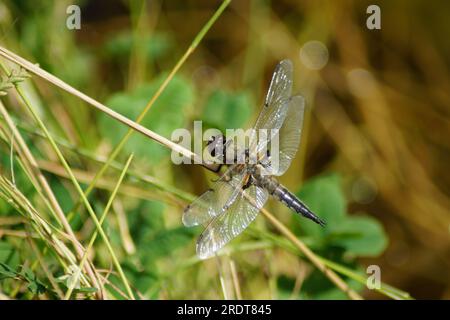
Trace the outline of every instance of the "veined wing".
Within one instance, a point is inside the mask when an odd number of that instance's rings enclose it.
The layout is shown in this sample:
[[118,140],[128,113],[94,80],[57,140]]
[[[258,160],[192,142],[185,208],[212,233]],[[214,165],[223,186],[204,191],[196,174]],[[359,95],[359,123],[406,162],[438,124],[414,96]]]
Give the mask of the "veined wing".
[[246,175],[245,170],[238,171],[239,166],[233,165],[213,184],[212,188],[207,191],[200,196],[193,202],[185,208],[182,218],[183,224],[188,227],[203,224],[207,222],[222,212],[228,209],[236,198],[239,192],[242,187],[243,181]]
[[[254,127],[256,134],[259,134],[260,129],[272,130],[276,131],[280,129],[286,117],[288,106],[288,101],[290,97],[292,89],[292,80],[293,68],[291,60],[283,60],[276,66],[263,107]],[[256,135],[252,136],[250,144],[250,150],[254,151],[256,146],[258,152],[264,149],[275,133],[268,133],[267,137],[257,139]]]
[[[278,152],[271,152],[271,167],[267,168],[270,174],[279,176],[285,173],[289,167],[299,147],[301,137],[304,114],[305,104],[304,98],[301,96],[294,96],[289,99],[287,115],[285,120],[278,134]],[[273,142],[277,140],[274,137]]]
[[230,206],[228,210],[217,216],[213,219],[198,239],[196,248],[197,254],[201,259],[205,259],[214,255],[216,251],[221,248],[238,235],[255,219],[259,211],[267,200],[268,194],[267,190],[254,185],[252,185],[245,190],[241,190],[234,203]]

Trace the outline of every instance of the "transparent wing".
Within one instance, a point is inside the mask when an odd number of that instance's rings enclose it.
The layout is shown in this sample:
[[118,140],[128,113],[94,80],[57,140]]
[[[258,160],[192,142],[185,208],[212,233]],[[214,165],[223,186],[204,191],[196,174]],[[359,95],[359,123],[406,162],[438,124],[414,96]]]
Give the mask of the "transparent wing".
[[252,184],[250,187],[240,192],[236,200],[228,210],[217,216],[213,219],[198,239],[196,248],[197,254],[201,259],[205,259],[214,255],[214,253],[242,232],[256,217],[259,211],[267,200],[268,196],[268,192],[264,189]]
[[[263,108],[258,118],[254,127],[256,133],[260,133],[260,129],[272,130],[272,129],[276,130],[280,129],[286,117],[288,106],[288,102],[292,89],[292,80],[293,68],[291,60],[283,60],[275,68]],[[269,134],[263,138],[253,135],[251,139],[250,147],[252,151],[256,146],[259,151],[264,149],[274,134]]]
[[182,218],[183,224],[188,227],[204,224],[216,216],[230,207],[232,203],[236,198],[239,193],[239,191],[242,187],[243,181],[246,175],[244,170],[237,171],[238,166],[232,166],[213,184],[212,188],[204,193],[188,206],[185,209]]
[[209,189],[200,196],[193,202],[188,206],[185,209],[182,217],[182,221],[185,226],[188,227],[199,225],[209,220],[217,215],[217,211],[215,207],[216,200],[215,199],[215,194],[213,189]]
[[[271,162],[269,170],[270,174],[279,176],[285,173],[289,167],[299,147],[301,136],[303,123],[305,104],[303,96],[294,96],[289,99],[289,105],[286,118],[279,132],[278,137],[274,137],[271,144],[271,153],[270,162]],[[274,143],[278,141],[278,149],[274,148]]]

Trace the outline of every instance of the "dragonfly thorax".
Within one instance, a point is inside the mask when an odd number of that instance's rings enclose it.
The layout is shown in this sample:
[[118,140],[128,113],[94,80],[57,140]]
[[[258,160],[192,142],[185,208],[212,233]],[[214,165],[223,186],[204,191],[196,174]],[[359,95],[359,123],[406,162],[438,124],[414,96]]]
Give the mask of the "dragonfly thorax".
[[252,165],[247,168],[248,172],[251,176],[252,183],[260,187],[262,187],[268,190],[270,194],[272,194],[274,190],[278,187],[279,183],[276,178],[268,174],[266,169],[262,164],[258,164],[256,165]]
[[257,159],[255,156],[254,158],[250,157],[250,153],[248,148],[243,149],[238,147],[236,143],[231,139],[226,139],[225,135],[219,134],[221,135],[212,136],[206,143],[208,152],[215,160],[217,163],[229,165],[234,164],[257,164]]

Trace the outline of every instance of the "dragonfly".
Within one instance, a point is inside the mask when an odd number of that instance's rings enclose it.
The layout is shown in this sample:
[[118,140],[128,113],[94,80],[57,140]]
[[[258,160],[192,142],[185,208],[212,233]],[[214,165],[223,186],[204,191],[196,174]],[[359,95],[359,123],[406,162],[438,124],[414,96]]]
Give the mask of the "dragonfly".
[[[245,160],[230,164],[228,157],[231,143],[222,135],[213,136],[208,142],[208,149],[213,157],[221,157],[222,164],[227,163],[228,168],[218,179],[213,182],[212,187],[185,208],[182,218],[183,224],[188,227],[204,225],[205,229],[198,238],[196,244],[196,251],[199,259],[206,259],[213,256],[228,243],[246,229],[257,216],[270,196],[281,202],[296,213],[313,221],[320,225],[325,227],[325,221],[318,217],[297,197],[279,182],[277,178],[286,172],[295,156],[300,144],[305,107],[304,98],[300,95],[291,96],[293,77],[293,65],[291,61],[286,59],[278,63],[274,71],[262,110],[257,119],[252,132],[256,132],[265,130],[271,133],[259,136],[252,134],[247,148],[238,150],[235,146],[234,161],[238,158]],[[277,166],[273,165],[272,161],[275,155],[271,153],[271,142],[278,140]],[[248,161],[249,154],[256,154],[255,161]]]

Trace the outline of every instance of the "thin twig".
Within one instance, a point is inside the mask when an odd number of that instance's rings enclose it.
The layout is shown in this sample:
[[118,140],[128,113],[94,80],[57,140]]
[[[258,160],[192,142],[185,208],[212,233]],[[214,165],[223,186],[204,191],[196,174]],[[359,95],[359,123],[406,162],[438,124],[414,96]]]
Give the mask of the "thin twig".
[[224,271],[221,262],[220,258],[217,254],[214,259],[216,263],[218,271],[219,271],[219,279],[221,286],[224,300],[229,300],[230,298],[228,295],[227,287],[226,286],[226,282],[224,276]]
[[10,158],[11,176],[11,180],[14,186],[15,185],[16,185],[15,181],[14,164],[14,130],[11,135],[11,140],[10,145],[11,143],[10,150]]
[[120,236],[122,241],[123,247],[127,254],[132,255],[136,253],[136,247],[133,241],[132,236],[130,233],[129,225],[128,223],[126,214],[121,201],[113,201],[113,212],[116,218]]
[[237,272],[236,266],[234,260],[230,258],[229,261],[230,267],[233,283],[235,289],[235,293],[236,297],[238,300],[242,300],[242,295],[240,286],[239,279]]

